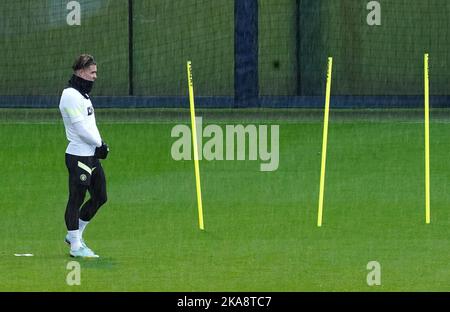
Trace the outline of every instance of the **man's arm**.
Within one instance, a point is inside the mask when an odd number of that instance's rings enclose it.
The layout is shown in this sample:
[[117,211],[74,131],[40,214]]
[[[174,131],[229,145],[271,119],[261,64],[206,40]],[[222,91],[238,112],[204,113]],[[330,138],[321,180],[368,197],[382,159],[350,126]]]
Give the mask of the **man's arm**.
[[96,135],[99,133],[91,133],[93,132],[87,130],[82,121],[78,121],[78,122],[73,123],[73,125],[77,133],[84,142],[91,145],[98,147],[102,146],[102,141],[100,135]]

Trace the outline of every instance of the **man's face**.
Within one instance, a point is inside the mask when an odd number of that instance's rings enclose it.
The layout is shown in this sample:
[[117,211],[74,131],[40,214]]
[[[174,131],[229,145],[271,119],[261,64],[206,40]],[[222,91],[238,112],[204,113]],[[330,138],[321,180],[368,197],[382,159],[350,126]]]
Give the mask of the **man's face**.
[[95,81],[97,77],[97,66],[95,65],[90,65],[89,67],[82,69],[81,68],[78,72],[78,75],[82,78],[89,81]]

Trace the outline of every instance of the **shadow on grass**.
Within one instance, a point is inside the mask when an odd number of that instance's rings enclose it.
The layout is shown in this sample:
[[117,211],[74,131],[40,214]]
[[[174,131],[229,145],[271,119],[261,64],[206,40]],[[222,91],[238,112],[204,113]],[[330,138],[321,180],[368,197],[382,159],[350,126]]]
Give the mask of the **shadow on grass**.
[[116,267],[118,263],[115,259],[111,257],[89,258],[72,258],[70,257],[69,259],[79,262],[83,269],[98,269],[105,270],[112,269]]

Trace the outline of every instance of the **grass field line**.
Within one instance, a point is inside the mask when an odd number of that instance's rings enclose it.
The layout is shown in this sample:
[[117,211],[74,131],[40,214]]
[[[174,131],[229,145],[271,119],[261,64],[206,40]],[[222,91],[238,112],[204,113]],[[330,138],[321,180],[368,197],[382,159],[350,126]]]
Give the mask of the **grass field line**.
[[[199,109],[196,115],[203,118],[204,124],[212,123],[217,124],[261,123],[272,124],[310,124],[323,123],[323,109],[284,109]],[[96,109],[96,115],[98,124],[190,124],[189,110],[185,109]],[[424,123],[424,113],[422,109],[335,109],[330,111],[330,123],[394,123],[419,124]],[[0,109],[0,124],[62,124],[60,113],[57,109]],[[432,123],[450,123],[450,109],[431,109],[430,116]]]
[[[324,122],[318,121],[294,121],[290,120],[286,121],[274,120],[230,120],[226,121],[222,120],[207,120],[203,119],[203,125],[206,126],[210,124],[224,125],[247,124],[282,124],[286,125],[305,124],[321,124]],[[147,124],[162,125],[168,125],[183,124],[190,125],[190,122],[185,120],[164,121],[150,120],[148,121],[108,121],[98,122],[99,125],[143,125]],[[367,121],[361,120],[336,120],[328,122],[331,124],[390,124],[394,123],[401,124],[423,124],[423,121],[406,121],[384,120],[377,120],[379,121],[371,120]],[[59,124],[63,126],[62,121],[4,121],[0,120],[0,125],[55,125]],[[430,120],[431,124],[449,124],[450,120]]]

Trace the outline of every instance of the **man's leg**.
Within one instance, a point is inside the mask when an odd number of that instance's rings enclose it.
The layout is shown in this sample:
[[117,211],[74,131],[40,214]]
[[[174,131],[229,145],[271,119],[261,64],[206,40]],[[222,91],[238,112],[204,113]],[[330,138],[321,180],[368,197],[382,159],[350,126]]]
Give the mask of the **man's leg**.
[[75,183],[69,183],[69,197],[65,213],[65,221],[68,231],[79,230],[79,210],[84,201],[84,199],[87,189],[87,187],[74,184]]
[[68,238],[70,242],[72,250],[76,250],[80,248],[81,244],[81,237],[79,234],[79,210],[84,201],[85,196],[88,186],[83,184],[81,180],[79,181],[80,170],[78,168],[79,157],[72,155],[66,154],[66,165],[68,169],[69,173],[69,197],[65,213],[65,220],[66,226],[68,230]]
[[79,219],[81,236],[85,228],[88,223],[95,215],[100,207],[107,201],[106,180],[103,168],[102,167],[100,161],[96,160],[95,159],[93,167],[96,168],[92,171],[91,182],[88,189],[90,194],[90,198],[83,206],[80,211],[80,221]]

